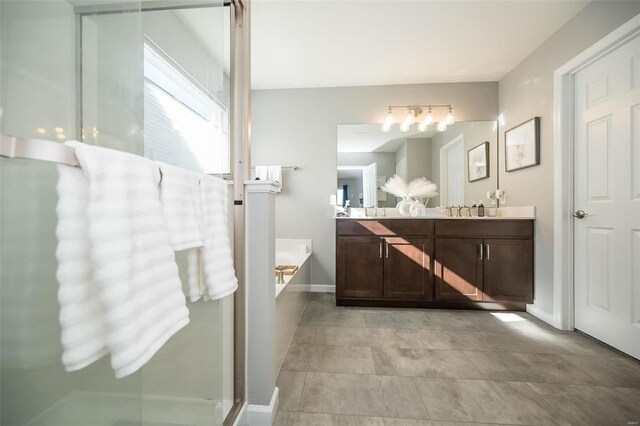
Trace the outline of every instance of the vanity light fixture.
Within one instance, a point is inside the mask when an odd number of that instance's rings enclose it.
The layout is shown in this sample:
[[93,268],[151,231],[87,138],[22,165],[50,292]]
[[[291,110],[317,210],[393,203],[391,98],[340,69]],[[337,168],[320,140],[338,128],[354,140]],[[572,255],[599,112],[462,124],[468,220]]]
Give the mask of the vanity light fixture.
[[[432,112],[432,108],[441,108],[447,111],[446,116],[438,124],[437,131],[445,131],[448,126],[455,123],[452,105],[448,105],[390,105],[387,110],[382,126],[382,132],[389,132],[392,126],[395,122],[393,115],[393,109],[405,109],[407,112],[404,119],[400,125],[400,132],[407,132],[413,124],[419,121],[418,130],[421,132],[428,130],[429,126],[435,122]],[[420,117],[425,110],[426,114],[421,120]]]
[[406,132],[409,130],[410,126],[414,124],[415,120],[416,112],[417,111],[411,108],[410,108],[407,113],[403,122],[400,127],[400,131],[402,132]]
[[427,130],[428,130],[429,126],[434,123],[434,119],[432,113],[432,109],[430,106],[426,115],[419,125],[419,131],[423,132]]
[[453,111],[451,107],[449,107],[447,115],[445,118],[444,122],[448,125],[446,126],[452,125],[456,122],[455,121],[453,114]]
[[391,127],[394,123],[395,121],[393,117],[391,109],[388,109],[387,113],[384,120],[382,127],[382,132],[386,132],[390,131]]

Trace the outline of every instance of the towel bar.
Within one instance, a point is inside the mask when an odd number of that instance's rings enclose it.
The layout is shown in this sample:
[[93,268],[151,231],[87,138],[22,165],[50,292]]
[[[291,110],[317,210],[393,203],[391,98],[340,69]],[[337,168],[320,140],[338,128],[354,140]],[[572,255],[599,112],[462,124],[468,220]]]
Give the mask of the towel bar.
[[36,139],[29,139],[10,136],[4,134],[0,134],[0,156],[8,158],[14,158],[31,159],[58,163],[80,168],[80,166],[75,156],[75,150],[61,143],[46,140]]

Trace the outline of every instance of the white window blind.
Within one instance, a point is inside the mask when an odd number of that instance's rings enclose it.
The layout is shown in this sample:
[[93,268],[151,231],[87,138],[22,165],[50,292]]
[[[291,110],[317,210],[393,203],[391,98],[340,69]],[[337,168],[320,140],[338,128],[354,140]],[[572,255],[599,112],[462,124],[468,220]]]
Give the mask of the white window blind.
[[144,56],[144,141],[145,157],[204,173],[213,174],[230,173],[229,137],[228,128],[228,110],[204,89],[195,84],[183,70],[150,44],[145,43]]

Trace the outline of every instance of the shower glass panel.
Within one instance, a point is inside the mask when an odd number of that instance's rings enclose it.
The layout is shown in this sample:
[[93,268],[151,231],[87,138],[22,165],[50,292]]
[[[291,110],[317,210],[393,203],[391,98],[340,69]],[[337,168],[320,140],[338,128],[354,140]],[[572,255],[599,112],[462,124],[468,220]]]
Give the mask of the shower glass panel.
[[[141,423],[141,372],[136,373],[122,379],[116,379],[107,356],[78,371],[66,372],[61,362],[61,338],[56,273],[56,165],[44,162],[1,158],[0,163],[0,283],[1,425],[105,425]],[[62,0],[43,1],[0,1],[1,55],[0,82],[1,132],[15,136],[61,141],[83,138],[78,129],[78,100],[76,62],[76,16],[73,3]],[[100,139],[100,145],[136,153],[142,153],[142,87],[131,83],[141,66],[134,51],[140,44],[140,2],[128,4],[133,10],[127,23],[118,28],[105,28],[100,34],[103,40],[111,40],[119,53],[121,62],[99,64],[103,71],[109,73],[109,79],[103,79],[103,90],[111,90],[119,104],[101,105],[104,110],[96,110],[97,128],[105,128],[109,138]]]
[[[168,1],[103,2],[75,0],[1,1],[0,6],[0,132],[16,136],[62,141],[74,139],[109,148],[121,150],[208,174],[225,175],[229,172],[229,8],[216,1],[191,7],[187,1],[175,2],[176,8],[167,9]],[[222,424],[233,403],[233,295],[218,301],[188,303],[190,323],[171,338],[141,370],[120,380],[115,378],[108,355],[79,371],[67,373],[62,366],[56,272],[56,165],[42,162],[1,158],[0,163],[0,365],[0,424],[5,425],[81,425]],[[183,284],[186,280],[186,253],[176,254]]]

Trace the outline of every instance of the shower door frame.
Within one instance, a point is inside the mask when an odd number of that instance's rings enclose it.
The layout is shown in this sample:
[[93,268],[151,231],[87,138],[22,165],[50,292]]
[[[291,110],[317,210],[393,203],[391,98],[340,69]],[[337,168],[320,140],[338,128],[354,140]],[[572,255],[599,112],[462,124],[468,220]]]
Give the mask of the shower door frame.
[[[244,182],[250,177],[250,128],[251,124],[250,103],[250,0],[223,0],[222,7],[230,7],[230,73],[231,97],[230,120],[230,158],[232,166],[231,173],[223,176],[228,179],[233,178],[234,220],[234,265],[238,282],[238,288],[234,294],[234,346],[233,350],[234,368],[234,403],[224,421],[224,426],[235,425],[246,407],[246,310],[245,273],[245,233]],[[204,0],[156,0],[152,1],[139,1],[86,6],[75,6],[75,27],[76,55],[75,59],[76,81],[76,119],[77,135],[82,135],[83,122],[82,111],[82,18],[87,15],[153,11],[221,6],[220,1]]]

